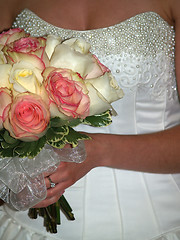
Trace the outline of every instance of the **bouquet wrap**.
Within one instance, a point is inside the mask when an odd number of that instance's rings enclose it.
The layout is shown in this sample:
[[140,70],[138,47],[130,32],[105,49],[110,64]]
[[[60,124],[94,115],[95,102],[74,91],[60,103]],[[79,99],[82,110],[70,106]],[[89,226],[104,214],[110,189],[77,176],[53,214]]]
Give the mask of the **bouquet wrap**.
[[66,162],[74,162],[78,163],[82,162],[86,158],[86,154],[83,141],[79,141],[78,147],[72,148],[68,148],[56,149],[46,144],[38,155],[32,159],[15,157],[9,158],[0,158],[0,198],[11,205],[16,209],[21,211],[26,210],[33,206],[42,200],[46,198],[46,187],[43,174],[45,172],[51,173],[54,172],[61,161]]

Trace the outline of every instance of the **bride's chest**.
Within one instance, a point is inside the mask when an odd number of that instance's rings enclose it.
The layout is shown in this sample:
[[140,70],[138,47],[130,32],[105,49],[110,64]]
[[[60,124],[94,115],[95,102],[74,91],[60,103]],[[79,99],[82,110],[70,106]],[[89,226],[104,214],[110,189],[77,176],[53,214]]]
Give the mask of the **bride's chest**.
[[[51,24],[62,28],[80,30],[84,30],[101,28],[114,25],[123,21],[142,12],[153,11],[157,12],[163,15],[159,10],[162,6],[160,7],[156,6],[155,8],[153,2],[156,0],[113,0],[109,1],[99,0],[62,0],[54,0],[50,2],[49,0],[43,0],[43,5],[41,1],[35,0],[18,0],[21,1],[21,9],[27,8],[36,13],[40,17]],[[157,5],[163,5],[161,4],[156,4]]]

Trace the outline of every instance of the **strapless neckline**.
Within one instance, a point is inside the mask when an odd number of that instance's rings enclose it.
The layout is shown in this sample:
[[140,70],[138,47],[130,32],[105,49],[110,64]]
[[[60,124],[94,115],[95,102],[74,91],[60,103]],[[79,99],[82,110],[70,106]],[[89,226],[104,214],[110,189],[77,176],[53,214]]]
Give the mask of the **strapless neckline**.
[[80,33],[87,33],[93,31],[112,30],[110,29],[117,28],[123,24],[139,17],[142,15],[151,15],[160,19],[165,24],[170,27],[174,27],[168,23],[165,19],[160,16],[160,14],[159,14],[154,11],[148,11],[139,13],[133,16],[121,21],[120,22],[109,26],[98,28],[91,29],[85,30],[79,30],[66,28],[60,27],[57,26],[52,24],[40,17],[35,13],[29,9],[27,8],[26,8],[22,10],[20,14],[22,14],[26,12],[30,13],[30,14],[38,19],[45,24],[49,24],[48,25],[56,28],[57,29],[70,31]]

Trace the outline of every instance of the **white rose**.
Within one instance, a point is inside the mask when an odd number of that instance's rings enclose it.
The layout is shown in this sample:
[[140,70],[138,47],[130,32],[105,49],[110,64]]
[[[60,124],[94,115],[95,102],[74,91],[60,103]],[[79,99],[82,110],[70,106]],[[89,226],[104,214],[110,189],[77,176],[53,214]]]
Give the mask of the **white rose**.
[[83,77],[84,77],[93,69],[93,65],[94,63],[92,60],[92,56],[89,54],[83,54],[77,51],[76,51],[66,44],[62,43],[62,44],[57,45],[53,54],[50,61],[50,66],[52,66],[58,68],[65,68],[73,70],[71,71],[77,72]]
[[41,74],[41,70],[30,63],[29,62],[21,61],[19,62],[14,64],[11,70],[9,80],[11,84],[12,82],[13,88],[16,92],[22,93],[25,92],[29,92],[39,94],[41,85],[43,80],[43,78]]
[[4,64],[8,62],[7,61],[3,52],[1,50],[0,53],[0,64]]
[[46,45],[45,50],[47,54],[49,59],[50,59],[53,53],[56,46],[61,43],[62,39],[61,41],[61,37],[56,36],[52,35],[48,35],[46,39]]
[[0,74],[1,78],[0,83],[0,87],[8,87],[6,88],[11,89],[12,85],[11,83],[10,85],[9,78],[9,77],[12,67],[10,64],[0,64]]
[[89,92],[88,94],[90,98],[90,114],[88,115],[92,115],[99,114],[111,108],[111,103],[123,97],[124,95],[123,90],[118,86],[117,82],[114,78],[110,72],[106,72],[105,74],[97,78],[91,79],[86,79],[85,81],[87,88]]
[[63,42],[62,44],[57,45],[50,61],[50,65],[57,68],[67,68],[79,73],[83,78],[95,78],[100,76],[104,74],[104,72],[110,70],[104,66],[98,59],[98,58],[89,51],[90,48],[90,44],[85,41],[86,40],[73,38]]
[[89,52],[91,45],[83,39],[80,39],[73,38],[69,39],[63,42],[65,44],[69,46],[76,51],[81,53],[84,54],[90,53]]
[[4,128],[3,127],[3,121],[5,120],[6,116],[6,114],[5,114],[7,106],[12,102],[12,99],[10,90],[6,88],[0,88],[0,129]]

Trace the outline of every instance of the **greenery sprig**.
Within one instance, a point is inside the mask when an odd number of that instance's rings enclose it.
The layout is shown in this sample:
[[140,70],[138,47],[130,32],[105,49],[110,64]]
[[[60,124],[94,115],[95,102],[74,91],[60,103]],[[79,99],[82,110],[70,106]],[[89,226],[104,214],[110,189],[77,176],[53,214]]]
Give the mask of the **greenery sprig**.
[[9,133],[5,128],[0,131],[0,157],[4,158],[5,157],[13,157],[17,156],[21,158],[27,157],[29,158],[33,158],[41,151],[45,144],[48,144],[56,148],[63,148],[67,144],[71,144],[75,148],[78,144],[78,140],[86,140],[91,139],[87,135],[77,132],[73,128],[80,124],[84,124],[89,125],[95,127],[100,127],[109,125],[112,121],[110,111],[105,111],[107,112],[97,115],[89,116],[84,119],[74,119],[70,121],[61,119],[57,117],[51,119],[47,130],[46,134],[37,141],[29,142],[24,142],[15,138],[11,137]]

